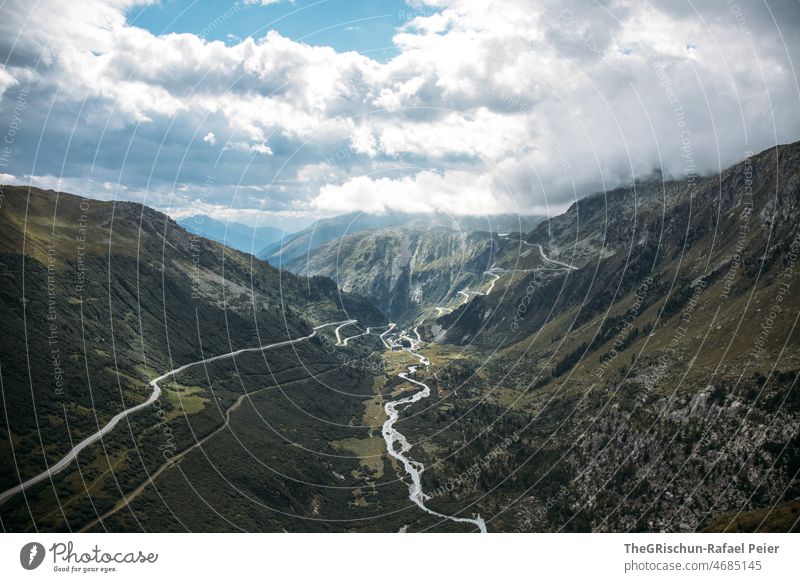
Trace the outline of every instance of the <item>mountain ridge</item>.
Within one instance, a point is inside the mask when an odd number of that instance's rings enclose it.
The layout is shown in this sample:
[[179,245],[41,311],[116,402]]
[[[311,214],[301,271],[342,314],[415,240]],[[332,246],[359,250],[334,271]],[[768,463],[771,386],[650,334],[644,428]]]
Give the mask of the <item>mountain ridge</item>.
[[285,229],[267,226],[252,227],[242,223],[231,221],[221,221],[205,215],[194,215],[176,220],[176,222],[191,233],[201,235],[246,253],[255,254],[255,251],[283,238],[287,233]]
[[[0,367],[6,412],[0,427],[5,437],[0,452],[0,489],[4,490],[40,472],[61,458],[71,445],[96,431],[120,411],[145,402],[152,392],[149,381],[180,365],[212,355],[308,336],[316,325],[357,317],[364,325],[384,323],[385,316],[364,298],[341,292],[330,279],[297,277],[246,254],[186,231],[166,215],[137,203],[100,201],[36,188],[5,186],[0,215],[5,226],[0,235],[0,300],[5,314]],[[216,404],[236,399],[236,383],[215,395],[216,378],[197,377],[190,386],[181,385],[179,377],[162,385],[163,392],[151,406],[129,417],[100,442],[85,449],[65,472],[26,491],[27,500],[38,499],[35,519],[20,494],[0,506],[0,518],[6,528],[35,522],[64,528],[63,513],[50,513],[68,498],[80,498],[80,511],[71,515],[78,524],[95,504],[113,504],[118,480],[142,482],[163,456],[158,433],[168,429],[167,442],[186,443],[222,423]],[[251,364],[252,376],[266,382],[302,380],[316,368],[343,383],[364,383],[370,375],[362,370],[341,366],[319,335],[304,343],[274,350]],[[96,477],[100,500],[81,495],[85,471]],[[121,474],[107,471],[112,460]]]
[[448,215],[443,213],[423,214],[392,212],[376,215],[357,212],[351,213],[317,221],[308,227],[266,247],[257,253],[258,257],[283,266],[293,264],[302,256],[310,256],[311,252],[346,236],[361,232],[393,227],[403,227],[418,230],[423,230],[432,227],[445,227],[457,232],[464,231],[496,232],[523,231],[540,222],[545,217],[530,215],[513,215],[507,214],[479,217]]
[[[428,506],[444,514],[470,505],[485,516],[492,506],[503,508],[491,524],[502,531],[675,531],[798,528],[800,441],[790,428],[800,423],[800,403],[795,386],[800,374],[799,302],[792,289],[800,255],[800,142],[764,150],[717,174],[678,181],[648,180],[581,198],[563,214],[544,221],[529,232],[494,234],[493,253],[475,271],[469,290],[450,280],[452,300],[434,293],[426,311],[407,311],[398,328],[421,334],[424,358],[442,362],[430,384],[439,401],[421,413],[403,429],[410,440],[427,442],[418,458],[429,470],[423,474],[423,489],[435,493]],[[384,237],[401,241],[410,235],[389,228],[350,236],[328,244],[291,268],[330,273],[347,286],[359,274],[358,289],[385,305],[385,285],[376,292],[370,282],[385,281],[396,263],[380,261],[386,253],[373,243]],[[453,252],[444,248],[429,264],[445,264]],[[511,442],[500,455],[489,455],[498,441]],[[482,468],[471,480],[463,477],[475,466]],[[364,252],[351,252],[361,242]]]

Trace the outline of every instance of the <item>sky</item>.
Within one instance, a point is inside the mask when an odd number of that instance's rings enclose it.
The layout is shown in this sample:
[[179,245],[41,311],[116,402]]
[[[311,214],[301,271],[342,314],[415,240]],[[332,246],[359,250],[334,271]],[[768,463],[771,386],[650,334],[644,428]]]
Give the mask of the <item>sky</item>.
[[581,196],[627,184],[660,171],[667,178],[718,172],[754,152],[800,139],[800,84],[797,77],[800,48],[800,2],[789,0],[735,3],[731,0],[561,0],[408,0],[244,0],[236,1],[158,0],[0,0],[0,179],[1,183],[30,184],[96,198],[140,201],[176,217],[202,213],[220,219],[295,229],[320,217],[349,212],[446,212],[458,215],[559,214]]

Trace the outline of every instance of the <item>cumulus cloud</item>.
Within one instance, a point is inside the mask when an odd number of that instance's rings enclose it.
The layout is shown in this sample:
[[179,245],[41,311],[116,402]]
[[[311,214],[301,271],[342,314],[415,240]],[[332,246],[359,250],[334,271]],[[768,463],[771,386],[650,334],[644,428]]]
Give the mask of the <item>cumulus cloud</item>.
[[[184,211],[193,201],[177,187],[184,183],[212,209],[230,204],[297,213],[404,210],[483,214],[507,211],[555,213],[586,193],[620,185],[660,168],[666,176],[680,177],[687,171],[686,142],[692,147],[692,167],[701,173],[717,171],[755,151],[800,138],[799,95],[794,68],[800,44],[800,10],[795,3],[772,2],[756,5],[620,0],[611,4],[572,0],[531,3],[518,1],[414,0],[410,18],[394,35],[395,57],[381,63],[364,54],[311,45],[268,30],[262,37],[209,42],[197,34],[155,34],[127,23],[126,16],[140,0],[77,0],[73,2],[9,0],[0,10],[0,112],[7,123],[14,111],[14,86],[30,88],[10,172],[17,176],[58,176],[59,183],[115,183],[115,194]],[[237,183],[268,185],[243,197]]]
[[10,74],[5,70],[5,67],[0,67],[0,99],[3,95],[7,89],[17,84],[17,80]]
[[493,189],[490,176],[476,176],[469,172],[457,171],[438,173],[425,170],[415,175],[396,179],[381,177],[376,179],[366,176],[355,177],[340,185],[326,185],[322,187],[319,195],[315,200],[315,206],[322,211],[334,213],[358,209],[364,212],[377,214],[393,211],[417,213],[444,212],[459,215],[475,215],[494,214],[514,209],[512,205]]
[[239,141],[235,142],[230,142],[226,144],[225,149],[228,149],[241,152],[255,153],[265,155],[272,155],[273,153],[270,147],[263,143],[250,143],[243,141]]

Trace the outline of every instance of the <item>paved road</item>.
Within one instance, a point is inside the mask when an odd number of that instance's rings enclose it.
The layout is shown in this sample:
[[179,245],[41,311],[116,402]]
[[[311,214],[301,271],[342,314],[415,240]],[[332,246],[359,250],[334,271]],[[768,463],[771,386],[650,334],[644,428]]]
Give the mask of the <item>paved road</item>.
[[545,262],[563,267],[569,270],[578,270],[578,267],[553,259],[552,259],[546,255],[541,244],[535,243],[530,243],[526,241],[520,241],[525,245],[534,247],[538,247],[539,251],[541,257]]
[[488,295],[492,292],[497,281],[500,277],[498,274],[490,271],[486,271],[485,274],[487,274],[490,276],[494,277],[489,287],[486,292],[486,295]]
[[388,343],[387,344],[386,340],[383,338],[392,331],[396,326],[396,324],[390,322],[389,327],[386,331],[381,334],[380,337],[381,340],[388,349],[391,349],[392,346]]
[[349,320],[345,322],[334,322],[321,325],[313,328],[312,333],[306,336],[253,348],[245,348],[228,353],[211,357],[183,365],[164,374],[149,382],[152,392],[149,398],[144,402],[123,411],[114,416],[107,424],[72,448],[63,458],[43,472],[0,494],[0,505],[17,494],[37,484],[47,480],[52,481],[52,477],[62,471],[71,464],[84,449],[98,441],[116,427],[119,421],[130,415],[146,408],[158,399],[162,391],[158,383],[168,378],[175,375],[193,366],[205,364],[246,353],[263,351],[293,344],[310,339],[316,335],[317,330],[333,325],[351,323],[356,320]]
[[342,341],[340,334],[340,330],[344,327],[351,325],[358,321],[354,319],[346,321],[340,325],[335,329],[335,334],[337,341],[336,345],[339,346],[345,345]]

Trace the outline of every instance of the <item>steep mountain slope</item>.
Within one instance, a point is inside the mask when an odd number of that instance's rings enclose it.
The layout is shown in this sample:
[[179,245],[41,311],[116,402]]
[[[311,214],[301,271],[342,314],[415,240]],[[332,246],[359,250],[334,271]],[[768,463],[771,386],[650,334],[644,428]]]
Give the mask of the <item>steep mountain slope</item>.
[[[519,242],[533,251],[525,257],[509,257],[525,270],[502,271],[494,289],[422,328],[425,335],[458,345],[468,366],[451,387],[460,397],[447,417],[466,414],[477,427],[503,420],[521,440],[512,447],[513,464],[483,474],[476,488],[455,494],[459,507],[503,481],[504,494],[491,497],[493,503],[514,504],[496,518],[509,529],[679,530],[771,527],[772,521],[797,528],[796,518],[786,520],[798,496],[800,401],[796,385],[800,368],[800,338],[796,327],[800,306],[796,291],[800,251],[800,143],[763,151],[717,176],[674,182],[647,182],[582,199],[564,214],[541,224]],[[498,439],[476,429],[463,436],[457,467],[479,460],[488,443]],[[739,511],[754,512],[764,520],[738,520]],[[434,479],[447,482],[448,469]]]
[[318,249],[308,257],[299,257],[287,265],[288,270],[301,274],[316,274],[330,277],[344,290],[368,296],[394,320],[411,320],[427,312],[433,313],[436,306],[455,305],[462,303],[474,287],[479,287],[487,278],[485,273],[500,254],[506,254],[512,245],[499,235],[482,232],[455,231],[444,227],[433,227],[422,229],[393,227],[367,231],[345,236]]
[[[374,297],[411,336],[419,333],[424,342],[420,352],[432,365],[422,380],[432,388],[428,403],[409,406],[403,432],[410,442],[423,443],[413,454],[426,468],[422,477],[430,508],[443,514],[482,515],[491,531],[586,531],[797,530],[799,521],[800,428],[800,355],[798,281],[800,249],[800,142],[759,153],[716,176],[675,181],[650,180],[582,199],[564,214],[545,221],[528,233],[476,234],[461,240],[442,229],[385,228],[343,237],[290,264],[293,270],[327,273],[346,287]],[[437,309],[422,309],[411,299],[421,296]],[[404,354],[392,351],[383,356],[388,367]],[[455,301],[442,293],[455,288]]]
[[[410,503],[402,469],[387,456],[382,431],[386,403],[419,389],[397,374],[427,361],[414,377],[429,386],[430,396],[403,407],[401,428],[420,467],[426,507],[443,515],[482,516],[489,531],[790,531],[800,524],[800,415],[797,275],[800,271],[800,143],[761,152],[717,176],[672,182],[650,181],[588,197],[527,233],[459,233],[454,229],[395,226],[349,234],[292,263],[292,269],[328,273],[342,285],[368,293],[402,323],[394,337],[407,338],[388,351],[374,328],[346,346],[331,327],[307,342],[266,354],[250,354],[181,372],[159,402],[165,421],[144,415],[81,460],[65,481],[31,490],[32,516],[21,497],[0,507],[3,528],[65,529],[65,524],[96,530],[263,530],[318,531],[457,530],[457,524],[435,519]],[[114,229],[97,217],[97,252],[82,282],[93,290],[76,296],[77,261],[62,275],[48,272],[50,256],[70,255],[79,231],[60,226],[50,235],[53,213],[72,225],[81,215],[58,211],[40,195],[13,210],[3,236],[16,241],[3,256],[4,297],[14,324],[7,336],[23,337],[30,354],[13,356],[20,341],[5,340],[1,373],[4,393],[24,401],[30,391],[47,427],[21,426],[32,403],[12,412],[10,439],[29,474],[43,451],[55,459],[64,444],[46,435],[90,430],[91,409],[116,410],[121,400],[141,401],[146,379],[168,366],[167,348],[188,358],[208,344],[257,345],[255,321],[303,334],[312,324],[351,316],[381,324],[381,316],[365,301],[340,291],[330,278],[303,279],[211,243],[196,261],[190,236],[157,215],[130,204],[134,228]],[[79,348],[69,351],[69,396],[54,397],[48,323],[51,278],[55,283],[57,329]],[[186,290],[186,257],[192,270],[199,263],[195,297]],[[106,405],[93,400],[107,380],[115,390]],[[400,348],[419,336],[418,355]],[[14,468],[12,453],[4,453],[3,466]],[[81,369],[91,367],[92,393]],[[236,281],[221,287],[222,270]],[[25,220],[36,226],[22,240]]]
[[[647,302],[668,301],[665,316],[676,312],[688,301],[701,279],[729,304],[739,293],[751,293],[753,283],[781,266],[778,262],[793,244],[797,217],[798,143],[754,156],[717,176],[686,182],[650,182],[587,197],[572,206],[565,214],[546,221],[519,242],[532,250],[528,257],[507,257],[497,263],[501,266],[512,260],[528,269],[516,274],[503,274],[498,286],[520,299],[530,279],[536,279],[536,293],[529,293],[526,316],[517,320],[515,339],[535,333],[552,314],[571,316],[579,326],[599,315],[605,317],[610,305],[627,298],[647,280],[652,279]],[[471,323],[483,319],[485,308],[497,307],[494,322],[483,327],[478,341],[497,343],[492,331],[504,319],[512,319],[516,304],[495,297],[481,298],[464,309],[480,311],[471,318],[465,314],[451,314],[442,323],[458,321],[450,338],[467,331]],[[577,268],[572,270],[551,262],[554,257]],[[503,339],[507,330],[500,330]]]
[[262,249],[256,256],[269,260],[272,264],[286,267],[300,264],[300,258],[310,258],[316,249],[334,244],[343,237],[367,231],[396,227],[418,230],[440,227],[460,232],[472,232],[476,231],[500,233],[517,232],[526,232],[544,219],[538,216],[500,215],[482,217],[456,216],[441,214],[425,215],[391,212],[381,215],[355,213],[319,220],[306,228]]
[[[177,366],[214,355],[309,335],[314,325],[356,317],[363,325],[383,323],[383,315],[367,300],[341,292],[329,278],[306,279],[276,269],[257,259],[187,232],[164,215],[138,204],[102,202],[51,191],[5,186],[0,211],[0,301],[4,315],[0,362],[4,414],[0,422],[0,491],[43,471],[80,440],[100,429],[115,414],[145,400],[153,390],[148,381]],[[211,375],[187,388],[170,383],[154,406],[131,417],[79,457],[80,473],[76,466],[0,506],[2,525],[15,529],[37,523],[42,527],[64,528],[66,523],[81,525],[81,518],[58,508],[69,498],[83,511],[115,502],[126,488],[143,481],[161,458],[159,447],[141,449],[140,434],[179,436],[185,445],[216,428],[226,419],[220,403],[233,396],[213,392],[217,379]],[[303,348],[304,360],[298,361],[298,348],[287,347],[270,353],[267,368],[253,375],[264,383],[307,379],[315,366],[325,365],[329,377],[348,384],[369,383],[369,375],[343,368],[316,337]],[[84,495],[86,474],[98,477],[93,486],[100,499]],[[200,428],[178,424],[188,417],[201,419]]]
[[205,215],[196,215],[177,220],[177,223],[191,233],[200,235],[246,253],[254,254],[258,250],[281,239],[287,234],[283,229],[266,226],[252,227],[242,223],[217,220]]

